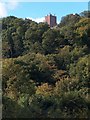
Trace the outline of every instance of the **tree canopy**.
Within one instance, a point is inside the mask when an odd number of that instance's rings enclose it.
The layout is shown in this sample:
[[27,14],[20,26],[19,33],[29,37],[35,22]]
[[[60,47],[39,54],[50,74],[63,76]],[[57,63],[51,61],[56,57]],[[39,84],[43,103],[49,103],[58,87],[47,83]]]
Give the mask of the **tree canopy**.
[[61,21],[56,28],[50,28],[48,24],[44,23],[37,23],[28,19],[24,19],[13,16],[9,16],[0,20],[0,25],[2,25],[2,87],[3,93],[2,97],[3,101],[2,102],[3,106],[2,107],[3,119],[14,118],[67,118],[71,119],[76,118],[80,119],[83,118],[89,118],[90,107],[90,102],[88,92],[90,89],[89,85],[90,73],[90,20],[88,11],[85,11],[80,14],[70,14],[63,17]]

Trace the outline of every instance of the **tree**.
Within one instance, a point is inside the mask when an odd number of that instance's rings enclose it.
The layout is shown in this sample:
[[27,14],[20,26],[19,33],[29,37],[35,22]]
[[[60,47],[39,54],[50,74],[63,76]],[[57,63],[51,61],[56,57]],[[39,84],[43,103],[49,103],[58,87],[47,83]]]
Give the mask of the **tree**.
[[88,36],[90,32],[89,26],[90,26],[89,22],[90,20],[89,18],[83,18],[77,23],[76,23],[75,27],[76,25],[76,36],[77,34],[76,44],[81,45],[87,45],[90,49],[90,38],[89,40],[90,37]]
[[45,52],[45,54],[50,54],[56,51],[56,49],[58,49],[59,48],[63,41],[63,36],[61,35],[60,34],[58,30],[50,29],[48,31],[43,34],[42,45],[43,48]]
[[76,23],[80,20],[81,16],[80,18],[79,14],[74,14],[76,15],[72,14],[68,14],[70,15],[67,15],[61,18],[61,21],[59,25],[60,27],[69,26],[74,26],[72,25]]
[[88,10],[89,11],[84,11],[80,13],[80,16],[88,18],[90,18],[90,11]]

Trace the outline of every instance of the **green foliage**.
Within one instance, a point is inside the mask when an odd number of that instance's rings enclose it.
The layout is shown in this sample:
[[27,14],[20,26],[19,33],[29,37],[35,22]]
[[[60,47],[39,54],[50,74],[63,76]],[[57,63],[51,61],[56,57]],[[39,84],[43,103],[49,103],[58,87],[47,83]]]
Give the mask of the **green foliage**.
[[85,44],[84,45],[86,44],[90,49],[90,40],[89,36],[90,32],[90,18],[83,18],[77,23],[76,24],[76,32],[78,40],[77,38],[76,42],[77,44],[81,45]]
[[70,26],[74,26],[72,25],[76,23],[80,20],[80,16],[77,14],[73,15],[75,14],[69,14],[69,15],[62,17],[61,21],[59,26],[61,27],[66,25]]
[[[18,119],[19,118],[48,118],[66,118],[70,119],[77,118],[77,119],[88,118],[89,120],[90,104],[89,95],[88,93],[90,89],[89,85],[90,73],[90,37],[89,33],[90,33],[89,17],[87,17],[88,11],[85,11],[79,15],[77,14],[73,15],[73,14],[68,15],[62,18],[61,23],[55,28],[51,28],[45,23],[37,23],[28,19],[23,19],[12,16],[7,17],[0,20],[0,26],[2,23],[2,83],[2,87],[3,93],[2,97],[3,101],[2,105],[3,111],[2,110],[3,115],[3,119],[14,118]],[[1,32],[0,35],[1,37]]]
[[90,61],[90,56],[86,56],[81,58],[80,58],[76,64],[71,64],[70,67],[70,75],[73,76],[74,76],[80,80],[80,84],[84,87],[88,87],[89,84],[90,72],[89,68],[90,70],[90,64],[89,59]]
[[64,43],[63,38],[62,34],[61,36],[58,30],[51,29],[53,30],[50,29],[44,33],[43,36],[42,42],[42,46],[45,52],[45,54],[50,54],[56,51],[60,46],[61,45]]
[[4,96],[2,100],[3,100],[3,105],[2,109],[3,119],[8,118],[8,119],[11,118],[17,118],[17,116],[15,115],[17,115],[20,108],[21,107],[17,104],[18,103],[9,98],[5,96]]

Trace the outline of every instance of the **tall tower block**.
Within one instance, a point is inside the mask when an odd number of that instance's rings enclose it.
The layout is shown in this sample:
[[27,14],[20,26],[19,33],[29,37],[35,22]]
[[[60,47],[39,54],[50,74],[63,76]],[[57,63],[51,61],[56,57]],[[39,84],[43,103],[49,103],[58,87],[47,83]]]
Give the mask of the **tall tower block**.
[[50,15],[45,16],[45,22],[48,23],[49,26],[52,27],[56,26],[57,24],[57,20],[55,19],[57,19],[55,15],[54,17],[51,13]]

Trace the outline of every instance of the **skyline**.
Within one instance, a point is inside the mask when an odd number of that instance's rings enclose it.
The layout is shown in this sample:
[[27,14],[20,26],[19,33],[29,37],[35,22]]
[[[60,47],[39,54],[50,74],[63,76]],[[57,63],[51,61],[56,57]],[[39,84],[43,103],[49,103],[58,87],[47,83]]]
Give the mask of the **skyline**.
[[[3,3],[3,7],[0,3],[0,8],[3,9],[3,14],[1,15],[0,13],[0,17],[13,16],[15,16],[19,18],[28,18],[33,20],[34,21],[39,22],[43,22],[45,16],[50,13],[54,15],[54,13],[57,17],[57,23],[59,23],[62,17],[67,15],[69,14],[73,14],[77,13],[78,14],[86,10],[88,10],[88,2],[17,2],[19,3],[13,2],[11,2],[7,4],[5,3]],[[5,5],[7,5],[6,7],[5,9]]]

